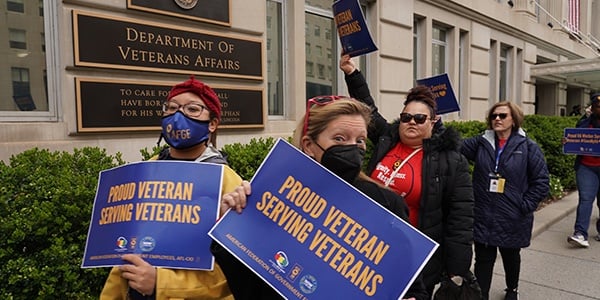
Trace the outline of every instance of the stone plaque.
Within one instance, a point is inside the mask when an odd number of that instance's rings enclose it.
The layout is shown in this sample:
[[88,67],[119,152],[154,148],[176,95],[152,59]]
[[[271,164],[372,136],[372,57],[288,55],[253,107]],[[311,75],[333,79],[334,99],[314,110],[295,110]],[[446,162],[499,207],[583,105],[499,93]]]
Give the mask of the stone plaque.
[[97,67],[104,68],[184,74],[196,74],[206,76],[213,76],[262,80],[262,41],[231,36],[219,35],[200,30],[156,23],[139,20],[100,15],[81,11],[73,11],[74,57],[76,66]]
[[[161,131],[162,106],[171,88],[176,82],[171,83],[147,81],[139,81],[112,79],[84,78],[76,78],[77,126],[77,132],[107,132],[130,131]],[[222,109],[221,123],[218,128],[264,128],[263,93],[262,89],[241,88],[228,86],[210,85],[221,99]]]

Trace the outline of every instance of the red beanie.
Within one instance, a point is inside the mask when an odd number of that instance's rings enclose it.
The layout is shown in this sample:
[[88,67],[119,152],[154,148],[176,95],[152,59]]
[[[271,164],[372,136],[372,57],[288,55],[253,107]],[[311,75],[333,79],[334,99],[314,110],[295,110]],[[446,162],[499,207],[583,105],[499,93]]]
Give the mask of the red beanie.
[[200,81],[195,79],[193,75],[191,75],[189,80],[178,84],[172,87],[167,97],[167,101],[174,97],[178,95],[186,92],[190,92],[195,94],[199,96],[203,101],[209,110],[215,114],[217,119],[220,120],[221,114],[221,103],[219,99],[214,90]]

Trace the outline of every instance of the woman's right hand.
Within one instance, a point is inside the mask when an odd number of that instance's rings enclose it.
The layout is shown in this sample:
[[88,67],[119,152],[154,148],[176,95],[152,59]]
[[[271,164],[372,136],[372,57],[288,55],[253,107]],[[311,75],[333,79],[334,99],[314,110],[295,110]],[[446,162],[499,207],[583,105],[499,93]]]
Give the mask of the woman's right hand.
[[340,69],[347,75],[352,74],[356,69],[356,67],[350,56],[351,55],[344,54],[346,55],[342,55],[340,61]]
[[246,206],[247,200],[246,196],[251,194],[251,187],[249,182],[244,180],[240,186],[236,187],[234,191],[223,195],[221,201],[220,216],[222,216],[227,210],[231,208],[236,210],[236,212],[241,213]]

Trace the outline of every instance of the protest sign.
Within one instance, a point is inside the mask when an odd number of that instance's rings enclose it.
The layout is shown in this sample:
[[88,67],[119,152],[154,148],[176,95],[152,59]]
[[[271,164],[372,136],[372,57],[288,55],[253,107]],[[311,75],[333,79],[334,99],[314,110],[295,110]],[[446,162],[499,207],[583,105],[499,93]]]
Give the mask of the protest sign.
[[436,242],[430,239],[362,193],[280,138],[260,167],[251,182],[252,194],[248,196],[247,206],[241,214],[229,212],[209,231],[209,235],[287,299],[400,299],[438,246]]
[[214,259],[210,251],[211,238],[206,234],[214,224],[218,216],[221,193],[223,166],[217,164],[177,161],[149,161],[129,164],[100,172],[99,180],[82,264],[82,268],[116,266],[124,263],[120,256],[129,253],[137,253],[153,266],[171,268],[213,270]]
[[563,153],[568,154],[585,155],[596,156],[600,156],[600,128],[564,128],[564,136],[565,142],[563,145]]
[[437,109],[436,114],[440,115],[452,112],[461,111],[448,76],[446,73],[442,74],[427,78],[419,79],[415,82],[420,85],[424,85],[429,87],[433,93],[437,104]]
[[366,25],[364,17],[358,0],[338,0],[334,2],[332,7],[334,15],[334,19],[341,44],[343,52],[341,53],[350,55],[352,57],[369,53],[378,50],[372,38]]

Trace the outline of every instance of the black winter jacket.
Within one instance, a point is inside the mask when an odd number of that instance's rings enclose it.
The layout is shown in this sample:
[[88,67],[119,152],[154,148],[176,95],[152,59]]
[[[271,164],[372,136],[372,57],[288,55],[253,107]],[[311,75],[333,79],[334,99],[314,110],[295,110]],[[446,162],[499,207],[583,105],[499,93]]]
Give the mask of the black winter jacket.
[[[422,183],[422,189],[417,230],[418,229],[441,245],[422,272],[424,283],[429,288],[439,282],[442,272],[449,274],[464,275],[469,272],[472,258],[473,224],[473,191],[468,162],[464,156],[459,152],[460,138],[459,134],[451,128],[445,128],[441,123],[434,126],[434,135],[429,139],[423,140]],[[345,76],[350,95],[354,98],[370,106],[372,110],[372,119],[368,134],[374,145],[374,149],[367,168],[367,174],[371,174],[381,159],[400,141],[399,132],[399,119],[390,124],[378,111],[365,80],[359,70]]]

